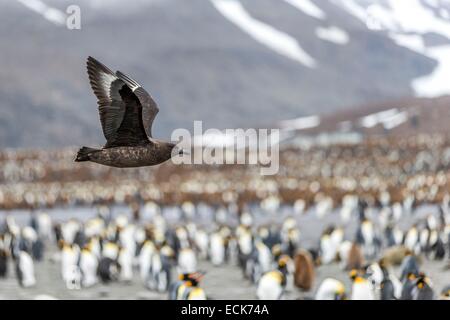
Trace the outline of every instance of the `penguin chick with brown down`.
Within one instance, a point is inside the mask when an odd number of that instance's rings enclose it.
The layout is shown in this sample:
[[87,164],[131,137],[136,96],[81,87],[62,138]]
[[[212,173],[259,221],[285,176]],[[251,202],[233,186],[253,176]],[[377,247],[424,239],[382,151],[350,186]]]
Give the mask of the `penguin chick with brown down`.
[[364,262],[364,258],[363,253],[360,246],[355,242],[353,242],[349,251],[348,256],[346,267],[346,270],[359,269],[363,268]]
[[311,255],[308,251],[300,249],[296,254],[294,259],[295,263],[295,269],[294,280],[295,286],[305,291],[309,291],[313,286],[315,278],[314,263]]
[[104,135],[107,141],[102,149],[82,147],[78,152],[75,162],[89,161],[109,166],[124,168],[156,165],[166,161],[174,155],[182,154],[174,144],[153,138],[151,131],[152,124],[159,110],[156,104],[148,92],[143,89],[137,82],[120,71],[114,72],[91,56],[87,58],[87,69],[91,86],[98,100],[99,115]]

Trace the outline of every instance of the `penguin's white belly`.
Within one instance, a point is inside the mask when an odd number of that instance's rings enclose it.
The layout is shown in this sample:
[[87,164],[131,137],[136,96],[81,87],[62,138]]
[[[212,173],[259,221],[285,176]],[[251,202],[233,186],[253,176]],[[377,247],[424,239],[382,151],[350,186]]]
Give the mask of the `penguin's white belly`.
[[133,257],[136,250],[136,243],[134,238],[134,234],[135,230],[134,226],[129,225],[121,234],[120,240],[123,245],[123,246]]
[[315,300],[335,300],[335,296],[337,292],[341,291],[342,293],[344,290],[343,285],[340,281],[330,278],[326,278],[321,284],[318,289],[315,298]]
[[373,243],[374,237],[373,230],[369,228],[364,228],[363,226],[362,230],[362,234],[364,239],[364,244],[367,246],[371,246]]
[[353,244],[349,241],[344,241],[339,247],[339,256],[341,260],[341,267],[344,268],[346,267],[348,263],[349,255],[352,245]]
[[64,249],[61,255],[61,266],[62,276],[64,280],[65,280],[69,279],[72,273],[73,268],[77,266],[77,262],[78,258],[74,252],[70,251],[64,251]]
[[32,259],[29,254],[23,251],[20,252],[19,263],[19,267],[22,274],[22,286],[26,287],[30,287],[35,285],[36,283],[34,271],[34,264]]
[[115,246],[107,246],[109,245],[105,246],[102,253],[103,257],[106,257],[111,259],[114,260],[117,258],[118,254],[118,248]]
[[204,290],[200,288],[194,288],[189,294],[187,300],[206,300],[207,298]]
[[139,259],[140,275],[142,280],[145,282],[149,274],[151,266],[151,262],[153,251],[148,249],[144,247],[140,254]]
[[42,214],[38,216],[39,235],[44,238],[49,239],[51,238],[52,227],[50,217],[47,215]]
[[391,280],[394,287],[394,294],[395,298],[400,299],[402,291],[402,288],[403,286],[399,279],[396,276],[390,273],[389,278]]
[[239,243],[238,244],[241,251],[244,255],[247,255],[251,253],[252,247],[252,240],[250,236],[248,235],[244,235],[239,239]]
[[400,245],[403,239],[403,234],[401,230],[397,229],[396,229],[393,231],[394,241],[396,245]]
[[332,262],[333,262],[336,256],[336,249],[333,245],[329,239],[322,239],[321,244],[322,257],[321,257],[323,265],[324,264],[328,264]]
[[409,249],[414,251],[417,243],[418,241],[418,236],[417,232],[413,231],[409,231],[406,236],[405,242],[405,246]]
[[224,256],[225,252],[222,240],[220,237],[216,236],[211,238],[211,262],[215,265],[219,265],[223,263],[224,261]]
[[90,253],[83,253],[80,259],[80,268],[82,272],[83,276],[82,277],[82,285],[85,287],[89,287],[93,285],[97,282],[97,274],[96,276],[97,271],[98,263],[97,259],[94,254]]
[[368,282],[366,281],[362,283],[354,283],[352,287],[352,293],[351,300],[375,300],[375,294],[372,285]]
[[272,256],[270,250],[266,247],[263,248],[265,249],[260,249],[259,251],[258,260],[261,270],[262,273],[268,272],[271,269],[272,265]]
[[159,273],[162,269],[162,264],[161,259],[159,254],[154,254],[152,258],[151,267],[153,275]]
[[269,274],[264,274],[259,281],[256,294],[258,299],[263,300],[277,300],[281,298],[283,291],[283,289],[281,285],[277,279],[273,277]]
[[208,235],[204,232],[198,232],[195,237],[196,244],[199,249],[201,257],[204,258],[208,257],[207,256],[208,246]]
[[65,224],[64,224],[61,229],[63,238],[66,243],[72,244],[74,240],[76,234],[79,228],[78,224],[77,224],[74,222],[69,222]]
[[133,261],[131,253],[126,249],[125,249],[120,253],[118,261],[121,267],[120,275],[120,279],[126,281],[130,281],[133,277]]
[[181,273],[189,273],[197,271],[197,261],[194,252],[191,250],[182,250],[179,255],[178,260],[178,265],[180,274]]

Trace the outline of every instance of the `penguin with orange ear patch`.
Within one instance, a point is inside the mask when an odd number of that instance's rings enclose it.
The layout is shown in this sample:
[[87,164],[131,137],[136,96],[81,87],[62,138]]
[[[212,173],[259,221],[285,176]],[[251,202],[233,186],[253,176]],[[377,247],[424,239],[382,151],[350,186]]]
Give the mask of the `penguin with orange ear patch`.
[[287,282],[286,278],[287,270],[287,257],[281,256],[278,262],[278,269],[267,272],[259,279],[257,286],[256,295],[259,300],[278,300],[282,299],[286,286]]
[[315,276],[314,264],[313,259],[310,253],[306,250],[300,249],[297,253],[294,258],[295,269],[294,280],[295,286],[303,290],[308,291],[313,287]]
[[205,291],[198,286],[204,275],[204,273],[200,272],[194,272],[192,273],[181,274],[179,277],[180,281],[171,286],[169,293],[169,300],[205,300],[207,299]]
[[400,280],[402,281],[405,279],[408,274],[413,274],[417,275],[419,272],[419,263],[417,257],[414,255],[409,251],[403,260],[401,265],[400,268],[400,275],[401,273]]
[[413,299],[412,294],[413,289],[414,289],[417,277],[417,274],[411,272],[406,275],[404,280],[402,282],[402,290],[400,300],[411,300]]
[[434,292],[432,284],[430,278],[427,277],[424,273],[420,273],[416,281],[415,286],[412,291],[412,296],[413,300],[433,300],[434,298]]
[[361,271],[356,270],[352,270],[349,275],[353,282],[352,287],[351,300],[375,300],[375,294],[373,286],[371,282],[366,279]]
[[335,279],[331,278],[325,278],[327,279],[323,280],[318,289],[315,296],[315,300],[344,300],[348,298],[346,298],[345,287],[343,283]]
[[185,274],[180,274],[178,275],[178,279],[177,281],[170,284],[168,292],[169,294],[168,299],[171,300],[177,300],[178,292],[179,289],[181,285],[182,285],[187,281],[189,280],[189,274],[187,273]]

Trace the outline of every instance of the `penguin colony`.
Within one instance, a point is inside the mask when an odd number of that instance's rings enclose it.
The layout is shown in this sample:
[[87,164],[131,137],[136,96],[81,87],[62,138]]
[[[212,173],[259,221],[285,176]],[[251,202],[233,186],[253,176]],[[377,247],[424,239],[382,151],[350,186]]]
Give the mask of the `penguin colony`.
[[[209,275],[207,270],[199,270],[199,261],[207,261],[214,268],[232,267],[247,282],[254,285],[254,299],[285,299],[290,292],[299,291],[308,299],[357,300],[413,300],[450,299],[450,208],[448,195],[439,206],[438,213],[416,217],[415,209],[388,203],[377,209],[354,195],[352,201],[346,200],[342,205],[340,212],[345,211],[344,217],[330,207],[330,203],[320,203],[310,212],[300,200],[288,208],[289,214],[281,220],[269,224],[258,222],[251,206],[237,213],[238,221],[230,221],[227,217],[232,209],[223,207],[216,208],[185,202],[179,209],[182,214],[178,223],[170,223],[170,211],[163,214],[163,208],[151,201],[138,210],[146,211],[148,217],[144,219],[123,214],[113,215],[108,207],[99,207],[96,216],[83,221],[74,219],[54,220],[47,213],[33,213],[28,225],[19,225],[11,214],[5,217],[0,227],[0,282],[9,272],[14,273],[20,286],[26,288],[36,286],[39,281],[34,268],[46,258],[60,265],[59,278],[68,290],[84,290],[100,283],[126,285],[138,276],[143,287],[151,291],[165,294],[168,299],[199,300],[215,298],[202,288],[202,280]],[[298,223],[298,217],[312,215],[321,221],[330,215],[338,215],[339,224],[326,226],[314,241],[306,244],[302,239],[302,228],[309,228]],[[448,269],[441,269],[449,283],[440,291],[436,290],[432,279],[423,267],[424,261],[436,261],[447,262]],[[338,264],[342,274],[315,282],[323,266]],[[349,219],[358,221],[355,231],[346,228]],[[201,222],[207,213],[215,222],[207,226]],[[402,228],[399,223],[405,217],[415,223]],[[273,205],[267,201],[259,206],[273,209]]]

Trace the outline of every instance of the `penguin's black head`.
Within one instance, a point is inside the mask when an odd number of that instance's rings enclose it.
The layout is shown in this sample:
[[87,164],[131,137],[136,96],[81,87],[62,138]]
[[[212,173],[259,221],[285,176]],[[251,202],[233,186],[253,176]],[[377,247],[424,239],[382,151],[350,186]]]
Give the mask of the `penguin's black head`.
[[179,276],[179,280],[184,281],[190,280],[189,279],[189,274],[187,273],[183,274],[180,274]]
[[349,272],[349,276],[351,280],[355,280],[358,276],[359,274],[358,270],[354,269],[353,269]]
[[289,262],[290,259],[288,255],[281,255],[278,260],[278,268],[281,270],[287,270],[287,266]]
[[419,277],[418,275],[416,282],[416,286],[418,289],[422,289],[426,287],[428,285],[429,281],[428,277],[423,273],[419,273]]
[[190,286],[196,286],[199,284],[203,277],[205,273],[206,272],[192,272],[194,273],[190,273],[180,274],[179,278],[180,280],[188,282],[187,285]]

